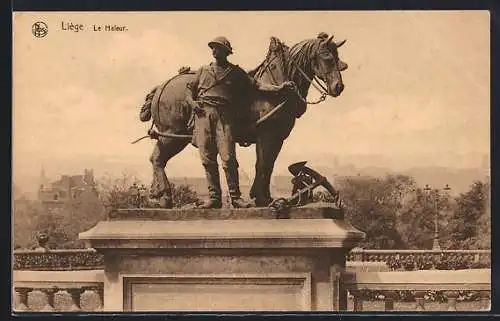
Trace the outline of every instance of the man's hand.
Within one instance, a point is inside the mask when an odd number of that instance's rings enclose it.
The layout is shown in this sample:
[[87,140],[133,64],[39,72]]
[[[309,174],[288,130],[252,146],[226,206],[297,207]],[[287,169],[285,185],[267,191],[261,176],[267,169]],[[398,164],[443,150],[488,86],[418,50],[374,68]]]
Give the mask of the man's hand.
[[278,87],[280,87],[279,91],[292,91],[296,89],[296,84],[292,81],[287,81],[283,83]]
[[194,106],[192,106],[193,111],[196,115],[200,116],[204,115],[204,111],[205,112],[200,103],[199,103],[195,101],[194,104]]

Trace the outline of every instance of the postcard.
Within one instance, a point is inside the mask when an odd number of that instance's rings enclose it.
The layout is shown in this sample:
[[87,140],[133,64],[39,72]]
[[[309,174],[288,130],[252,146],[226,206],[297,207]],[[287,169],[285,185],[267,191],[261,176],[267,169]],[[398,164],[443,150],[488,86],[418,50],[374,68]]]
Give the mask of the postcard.
[[146,11],[138,12],[13,12],[12,190],[13,312],[127,312],[204,311],[208,312],[359,311],[482,311],[490,309],[491,278],[490,122],[490,17],[488,11]]

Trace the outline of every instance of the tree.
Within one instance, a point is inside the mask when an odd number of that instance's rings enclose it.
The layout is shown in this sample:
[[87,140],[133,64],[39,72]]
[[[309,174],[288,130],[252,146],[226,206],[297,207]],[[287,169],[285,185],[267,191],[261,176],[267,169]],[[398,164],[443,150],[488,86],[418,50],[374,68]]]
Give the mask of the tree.
[[434,225],[436,210],[438,211],[438,223],[440,234],[440,240],[447,233],[444,232],[451,210],[451,204],[446,194],[438,190],[432,190],[428,196],[422,188],[417,188],[413,191],[409,192],[403,207],[400,211],[398,229],[407,247],[413,249],[428,249],[432,248],[434,236]]
[[43,214],[44,210],[39,202],[28,200],[24,201],[16,200],[13,202],[12,221],[13,221],[12,228],[12,232],[13,244],[15,248],[29,248],[36,245],[36,238],[34,234],[36,230],[39,218]]
[[490,247],[491,230],[490,193],[490,182],[475,181],[471,185],[468,192],[460,194],[456,199],[456,207],[451,218],[448,231],[449,235],[448,243],[450,248],[463,249],[486,248]]
[[101,220],[105,219],[105,214],[103,202],[99,198],[97,192],[92,190],[83,191],[77,198],[72,200],[65,204],[61,211],[62,217],[59,223],[60,228],[63,230],[67,237],[66,242],[60,243],[60,247],[67,248],[77,248],[84,247],[84,243],[78,239],[78,234],[94,226]]
[[[364,177],[349,177],[338,180],[341,197],[345,204],[346,218],[357,228],[366,233],[366,239],[359,245],[366,248],[404,248],[406,245],[398,230],[398,223],[399,213],[403,207],[410,191],[414,189],[415,184],[412,178],[404,175],[389,175],[384,178]],[[314,199],[321,200],[328,200],[324,193],[317,193]]]

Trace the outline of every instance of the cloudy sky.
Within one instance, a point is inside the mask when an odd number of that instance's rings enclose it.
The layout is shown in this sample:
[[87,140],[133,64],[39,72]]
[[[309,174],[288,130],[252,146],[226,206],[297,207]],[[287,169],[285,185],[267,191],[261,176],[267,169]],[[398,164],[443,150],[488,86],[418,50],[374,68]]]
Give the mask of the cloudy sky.
[[[13,95],[13,163],[14,179],[29,175],[37,175],[43,165],[49,176],[59,176],[62,171],[82,172],[86,163],[95,165],[95,170],[121,172],[131,168],[139,177],[150,179],[150,168],[148,158],[154,142],[146,140],[131,146],[130,141],[145,134],[149,124],[139,123],[138,110],[150,89],[174,75],[180,66],[189,65],[195,68],[212,60],[206,43],[217,35],[225,35],[231,40],[235,53],[230,60],[247,69],[257,66],[266,55],[270,36],[276,36],[290,46],[302,40],[314,37],[322,31],[334,34],[336,39],[348,39],[340,51],[340,57],[350,65],[343,75],[346,88],[341,96],[310,107],[297,124],[278,159],[276,171],[283,172],[290,163],[307,158],[312,164],[329,165],[336,155],[340,160],[362,158],[365,165],[385,166],[397,169],[415,166],[478,167],[489,152],[489,76],[489,12],[305,12],[77,13],[15,13],[13,20],[14,38]],[[196,150],[190,146],[169,163],[169,176],[202,176],[203,172]],[[255,160],[253,147],[238,149],[241,166],[252,175]],[[93,25],[114,24],[127,27],[127,32],[92,32]],[[45,22],[49,29],[47,37],[37,38],[32,35],[32,24],[37,21]],[[86,30],[78,32],[61,30],[61,23],[83,24]],[[318,96],[312,89],[309,98]]]

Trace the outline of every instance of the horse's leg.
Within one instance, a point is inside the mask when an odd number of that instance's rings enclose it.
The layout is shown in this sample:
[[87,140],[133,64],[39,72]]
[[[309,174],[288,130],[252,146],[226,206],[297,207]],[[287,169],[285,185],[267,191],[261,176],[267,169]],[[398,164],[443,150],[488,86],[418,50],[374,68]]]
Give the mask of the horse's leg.
[[275,162],[283,144],[283,140],[273,135],[268,135],[264,134],[258,136],[256,146],[256,164],[255,168],[256,172],[255,179],[250,194],[252,198],[255,198],[256,206],[260,207],[267,206],[272,200],[270,192],[270,182]]
[[166,175],[165,170],[166,165],[169,160],[183,150],[188,144],[190,140],[175,138],[160,137],[157,141],[149,161],[152,163],[153,173],[153,178],[151,186],[151,197],[160,200],[160,207],[171,208],[173,207],[172,193],[171,186]]

